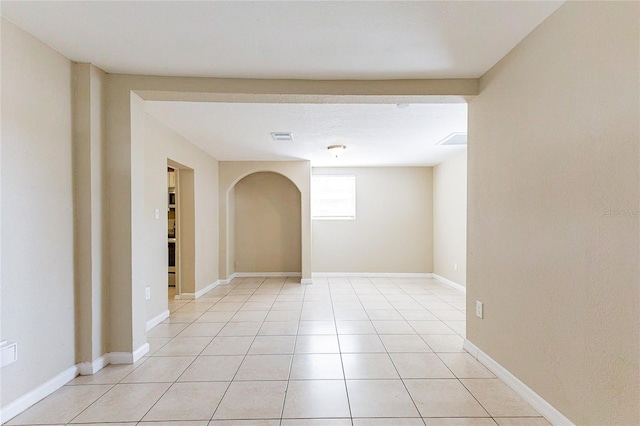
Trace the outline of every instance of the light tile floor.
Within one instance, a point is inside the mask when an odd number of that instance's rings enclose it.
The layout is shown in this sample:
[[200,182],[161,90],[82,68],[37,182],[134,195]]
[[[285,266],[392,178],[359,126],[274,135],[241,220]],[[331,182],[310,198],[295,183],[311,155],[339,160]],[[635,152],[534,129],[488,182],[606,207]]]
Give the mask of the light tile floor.
[[194,301],[170,301],[171,317],[149,332],[150,353],[134,365],[109,366],[92,376],[79,377],[9,422],[14,425],[34,424],[196,426],[259,425],[432,425],[436,426],[489,425],[548,426],[543,417],[462,349],[465,319],[465,299],[462,294],[431,279],[361,278],[314,279],[314,285],[304,286],[284,278],[238,278]]

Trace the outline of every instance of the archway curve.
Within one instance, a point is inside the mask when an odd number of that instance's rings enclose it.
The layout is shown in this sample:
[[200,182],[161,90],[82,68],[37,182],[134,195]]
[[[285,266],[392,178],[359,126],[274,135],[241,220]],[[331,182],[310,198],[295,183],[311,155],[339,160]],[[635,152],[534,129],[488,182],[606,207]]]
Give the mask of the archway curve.
[[238,182],[251,175],[259,173],[272,173],[277,174],[285,178],[289,181],[295,186],[302,196],[304,193],[299,184],[292,177],[288,176],[283,172],[265,167],[263,168],[259,168],[252,170],[246,172],[242,174],[229,184],[228,188],[226,188],[225,195],[227,202],[230,193],[232,189],[236,186]]

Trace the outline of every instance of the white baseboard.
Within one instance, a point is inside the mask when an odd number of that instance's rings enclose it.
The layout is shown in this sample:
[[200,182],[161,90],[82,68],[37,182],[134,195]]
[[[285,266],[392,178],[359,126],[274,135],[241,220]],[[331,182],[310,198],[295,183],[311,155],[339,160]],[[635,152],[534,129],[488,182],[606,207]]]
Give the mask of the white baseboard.
[[170,317],[170,310],[165,310],[165,311],[148,321],[147,320],[146,327],[146,331],[150,330],[160,323]]
[[360,277],[367,278],[365,277],[386,278],[432,278],[433,274],[431,273],[377,273],[355,272],[314,272],[311,277],[325,278],[348,277]]
[[76,377],[78,375],[79,369],[77,365],[74,365],[54,377],[46,382],[7,405],[0,410],[0,423],[3,423],[11,419],[54,392]]
[[237,272],[232,275],[233,278],[243,278],[264,277],[300,277],[303,275],[299,272]]
[[434,273],[435,274],[432,274],[433,278],[440,282],[466,294],[466,287],[463,286],[439,275]]
[[205,294],[212,290],[220,284],[220,281],[218,280],[213,283],[200,290],[195,293],[195,297],[196,299],[199,298]]
[[197,297],[195,297],[195,293],[182,293],[180,294],[175,296],[175,300],[193,300]]
[[79,375],[91,375],[96,373],[109,364],[133,364],[149,352],[149,344],[145,343],[132,353],[126,352],[114,352],[105,354],[98,358],[92,362],[85,362],[77,364],[60,373],[53,378],[0,409],[0,425],[7,421],[18,415],[30,407],[51,394],[69,382]]
[[149,352],[150,348],[150,347],[149,343],[144,343],[146,344],[141,345],[138,349],[133,352],[132,360],[131,364],[136,362]]
[[526,385],[500,364],[489,356],[468,340],[464,340],[464,349],[485,366],[515,392],[547,419],[552,425],[564,425],[573,426],[574,424],[559,411]]
[[223,283],[222,281],[227,281],[225,280],[219,280],[194,293],[181,293],[180,295],[176,295],[175,299],[180,300],[193,300],[199,298],[219,285]]
[[149,345],[150,344],[146,343],[142,345],[132,353],[130,352],[113,352],[109,353],[109,364],[133,364],[149,352]]
[[109,353],[109,358],[110,364],[129,364],[133,363],[133,353],[127,352],[113,352]]
[[314,283],[313,282],[311,278],[302,278],[301,280],[301,284],[305,285],[309,285]]
[[104,354],[95,360],[91,362],[85,362],[77,364],[79,375],[92,375],[96,373],[110,363],[109,358],[110,354]]
[[220,285],[226,285],[230,284],[233,279],[236,278],[236,274],[234,273],[233,273],[226,279],[219,279]]
[[218,280],[220,285],[226,285],[230,284],[232,280],[236,278],[240,278],[271,277],[301,277],[303,273],[297,272],[235,272],[226,279],[222,279]]

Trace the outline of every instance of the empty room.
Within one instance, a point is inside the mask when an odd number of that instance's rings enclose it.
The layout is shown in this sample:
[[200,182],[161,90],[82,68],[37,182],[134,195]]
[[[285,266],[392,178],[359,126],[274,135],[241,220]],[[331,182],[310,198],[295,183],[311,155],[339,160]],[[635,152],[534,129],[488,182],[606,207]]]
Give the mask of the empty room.
[[638,2],[489,1],[292,1],[147,1],[7,1],[1,0],[0,291],[0,422],[9,425],[146,425],[150,426],[301,425],[424,425],[445,426],[640,425],[640,6]]

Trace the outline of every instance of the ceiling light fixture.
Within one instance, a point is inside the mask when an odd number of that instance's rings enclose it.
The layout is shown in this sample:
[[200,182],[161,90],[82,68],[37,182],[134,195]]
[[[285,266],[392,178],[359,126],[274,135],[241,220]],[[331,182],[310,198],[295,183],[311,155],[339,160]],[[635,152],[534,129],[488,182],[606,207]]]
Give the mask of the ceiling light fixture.
[[327,147],[327,149],[332,156],[336,157],[336,158],[340,156],[346,148],[346,146],[344,145],[332,145]]

